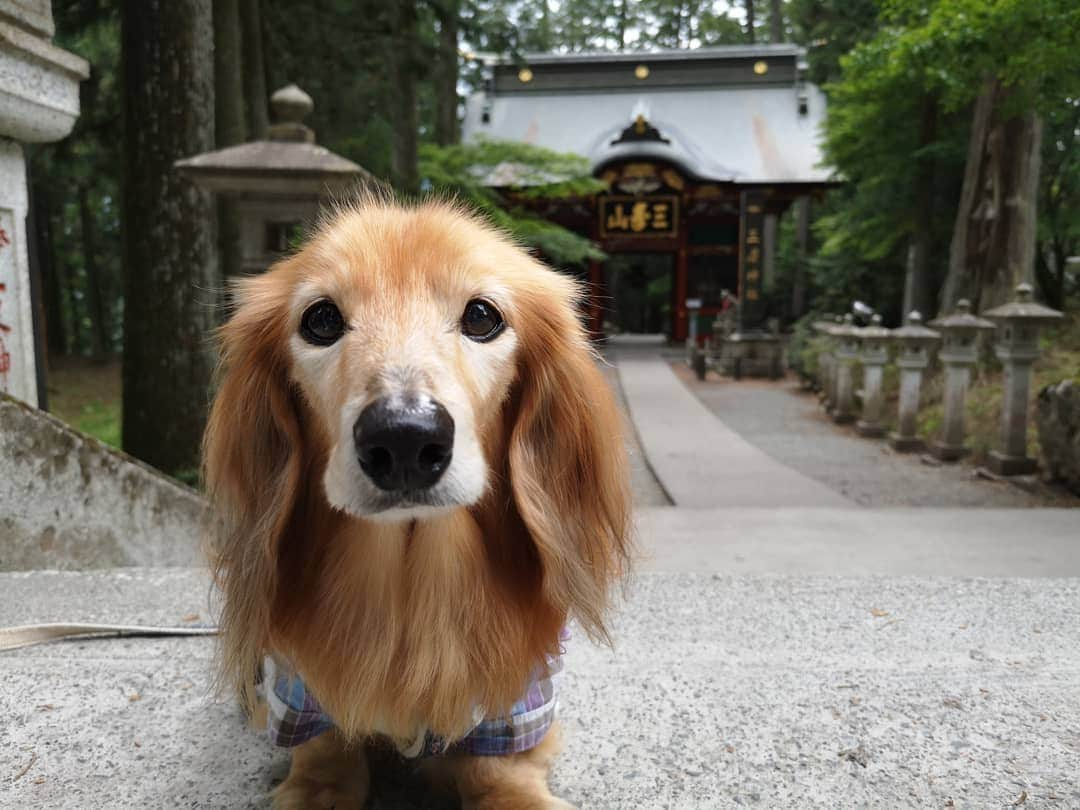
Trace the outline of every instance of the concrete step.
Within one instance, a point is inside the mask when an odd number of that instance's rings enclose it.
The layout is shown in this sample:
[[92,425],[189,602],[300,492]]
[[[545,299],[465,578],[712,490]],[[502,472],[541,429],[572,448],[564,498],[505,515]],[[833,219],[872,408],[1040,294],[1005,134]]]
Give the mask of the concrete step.
[[[773,807],[1003,806],[1027,797],[1027,806],[1079,806],[1080,797],[1080,579],[857,578],[642,573],[633,584],[615,625],[616,649],[596,649],[579,637],[570,643],[562,700],[566,747],[553,776],[555,791],[581,808],[711,808],[753,803]],[[3,806],[56,808],[263,807],[269,790],[285,773],[288,759],[246,728],[231,699],[214,700],[208,688],[213,641],[194,638],[65,642],[0,654],[0,710],[5,718],[0,754]],[[201,571],[181,569],[120,569],[85,573],[33,572],[0,574],[0,625],[62,620],[189,624],[209,619],[209,585]],[[431,807],[431,797],[405,787],[399,773],[381,782],[375,808]]]
[[642,566],[650,570],[704,572],[746,575],[775,574],[861,576],[867,575],[1059,577],[1080,575],[1080,509],[862,508],[759,508],[685,509],[660,507],[637,510],[636,519],[645,555]]

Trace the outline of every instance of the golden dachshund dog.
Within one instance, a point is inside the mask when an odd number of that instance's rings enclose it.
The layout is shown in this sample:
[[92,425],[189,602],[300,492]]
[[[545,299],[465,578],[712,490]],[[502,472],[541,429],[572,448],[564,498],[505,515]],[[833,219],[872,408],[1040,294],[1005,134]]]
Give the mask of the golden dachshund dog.
[[221,377],[205,438],[205,480],[218,517],[210,548],[222,594],[222,668],[253,717],[277,717],[277,743],[294,746],[290,773],[274,793],[275,808],[360,808],[369,789],[368,748],[394,745],[439,782],[457,791],[465,808],[568,808],[549,792],[548,769],[557,749],[557,731],[545,710],[514,713],[528,691],[553,708],[549,683],[565,626],[572,620],[591,637],[603,639],[611,588],[626,572],[631,550],[630,501],[621,416],[578,319],[576,282],[547,268],[497,231],[450,203],[400,204],[369,195],[327,217],[304,247],[266,272],[234,285],[235,312],[223,328]]

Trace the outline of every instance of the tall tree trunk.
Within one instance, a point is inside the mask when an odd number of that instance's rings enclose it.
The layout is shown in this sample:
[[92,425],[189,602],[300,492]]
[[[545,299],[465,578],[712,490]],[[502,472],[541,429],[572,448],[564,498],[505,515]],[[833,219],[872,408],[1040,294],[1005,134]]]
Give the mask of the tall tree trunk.
[[[915,206],[911,250],[908,271],[910,275],[906,290],[903,314],[905,318],[913,310],[917,310],[927,321],[934,311],[933,288],[930,263],[932,238],[935,163],[928,155],[921,154],[916,158],[915,177]],[[920,106],[920,148],[924,149],[937,139],[938,102],[934,96],[925,95]]]
[[1036,237],[1036,200],[1041,155],[1042,123],[1034,111],[1006,117],[1010,92],[997,79],[986,79],[976,102],[961,197],[950,248],[950,263],[941,298],[942,310],[951,310],[960,298],[970,298],[978,312],[1010,300],[1017,283],[1032,280]]
[[436,110],[435,131],[435,140],[440,146],[458,143],[458,94],[457,87],[459,75],[458,32],[460,9],[460,0],[445,0],[435,7],[439,20],[439,30],[438,71],[434,78]]
[[110,352],[109,329],[107,312],[101,287],[101,275],[97,260],[96,233],[96,223],[90,203],[88,187],[80,185],[78,189],[78,197],[80,213],[80,226],[84,269],[86,284],[86,297],[90,324],[91,352],[95,362],[103,363]]
[[745,0],[747,35],[748,43],[755,44],[755,11],[754,6],[755,0]]
[[[239,0],[213,0],[215,97],[215,145],[220,148],[243,143],[247,137],[244,95],[243,37],[241,31]],[[220,198],[217,202],[219,230],[219,247],[222,270],[225,277],[237,276],[241,271],[240,220],[234,201]]]
[[67,332],[65,325],[63,299],[64,291],[56,261],[56,251],[52,227],[53,221],[52,203],[49,192],[40,187],[35,187],[34,193],[36,237],[38,241],[38,253],[42,270],[45,317],[45,327],[47,351],[50,356],[59,356],[67,353]]
[[269,97],[266,68],[264,61],[263,30],[260,0],[239,0],[239,11],[242,36],[243,93],[245,101],[245,106],[247,137],[253,140],[264,140],[268,134],[269,120],[268,111]]
[[[76,282],[74,276],[63,255],[54,251],[53,256],[55,270],[59,281],[59,286],[64,292],[67,317],[66,322],[68,326],[68,355],[81,355],[84,346],[83,331],[83,320],[79,297],[75,291]],[[64,214],[59,210],[50,224],[50,229],[53,234],[64,232]]]
[[540,10],[540,16],[539,35],[537,44],[539,51],[546,52],[552,50],[552,33],[551,16],[549,0],[539,0]]
[[123,373],[123,444],[126,451],[168,472],[194,471],[198,466],[200,440],[205,422],[213,359],[208,338],[213,328],[221,279],[217,262],[214,206],[208,194],[179,179],[172,162],[214,148],[214,99],[212,0],[142,0],[121,5],[122,72],[124,107],[125,167],[123,206],[125,305]]
[[810,222],[810,196],[801,196],[795,202],[796,230],[796,247],[797,259],[794,271],[792,294],[792,314],[793,318],[799,318],[805,313],[806,303],[806,275],[809,250]]
[[[239,0],[213,0],[215,108],[215,144],[219,148],[240,144],[247,138],[244,92],[243,38],[241,28]],[[219,256],[224,277],[229,278],[240,274],[242,269],[240,218],[235,200],[220,197],[217,201],[219,236]]]
[[[618,0],[616,12],[616,29],[617,49],[620,53],[626,49],[626,38],[628,26],[628,0]],[[547,13],[547,4],[545,0],[544,4],[545,14]]]
[[783,0],[770,0],[770,15],[769,19],[770,29],[770,43],[782,43],[785,38],[785,29],[783,13]]
[[394,184],[399,190],[413,194],[419,189],[418,156],[418,112],[417,79],[419,70],[418,41],[418,12],[415,0],[398,0],[394,5],[391,34],[387,39],[388,60],[391,66],[392,86],[390,105],[390,119],[394,134],[392,161],[392,171]]

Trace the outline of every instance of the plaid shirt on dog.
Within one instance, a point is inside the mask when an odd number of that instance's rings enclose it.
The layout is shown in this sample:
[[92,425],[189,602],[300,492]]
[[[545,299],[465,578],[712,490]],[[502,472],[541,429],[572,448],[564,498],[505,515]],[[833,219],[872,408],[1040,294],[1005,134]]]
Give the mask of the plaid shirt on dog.
[[[480,756],[494,756],[518,753],[532,749],[540,743],[553,723],[557,707],[555,682],[562,669],[561,656],[547,656],[547,672],[539,672],[530,681],[524,695],[512,707],[508,714],[492,717],[478,716],[474,728],[458,741],[447,741],[429,732],[421,732],[413,742],[397,746],[404,757],[412,758],[450,753],[461,753]],[[268,734],[272,744],[281,747],[294,747],[314,738],[333,728],[333,721],[322,709],[297,673],[281,668],[273,658],[268,656],[264,661],[260,691],[268,705]],[[565,629],[559,636],[562,643],[570,637]]]

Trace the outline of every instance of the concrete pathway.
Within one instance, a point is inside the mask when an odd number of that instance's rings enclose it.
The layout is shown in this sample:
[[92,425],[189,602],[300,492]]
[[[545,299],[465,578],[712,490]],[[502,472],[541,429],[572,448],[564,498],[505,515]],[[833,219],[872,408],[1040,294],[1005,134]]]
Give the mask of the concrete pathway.
[[651,468],[676,506],[693,508],[798,506],[803,507],[840,507],[854,505],[827,487],[766,455],[721,422],[683,386],[664,359],[648,350],[632,352],[615,348],[616,365],[630,415]]
[[862,506],[881,507],[1080,507],[1080,499],[1057,487],[1048,486],[1032,478],[1023,479],[1023,488],[1012,482],[988,480],[974,476],[974,468],[966,463],[928,466],[918,454],[895,454],[883,440],[860,438],[850,425],[837,426],[827,417],[815,396],[800,389],[796,382],[721,378],[710,372],[706,381],[697,381],[689,369],[675,365],[676,377],[723,423],[770,457],[820,482]]
[[[728,577],[711,573],[639,575],[615,624],[615,650],[595,648],[579,637],[570,642],[561,701],[566,747],[554,771],[554,790],[581,809],[616,810],[632,807],[702,810],[751,804],[763,807],[1000,807],[1025,800],[1028,807],[1080,805],[1080,584],[1072,580],[1005,580],[906,578]],[[213,646],[211,639],[127,639],[59,643],[0,654],[0,711],[5,719],[0,748],[0,805],[15,808],[266,808],[268,792],[287,770],[287,759],[248,728],[231,700],[215,701],[208,686]],[[210,618],[207,580],[190,569],[128,569],[89,573],[0,573],[5,623],[67,619],[183,624]],[[445,806],[393,768],[379,767],[374,810],[414,810]]]

